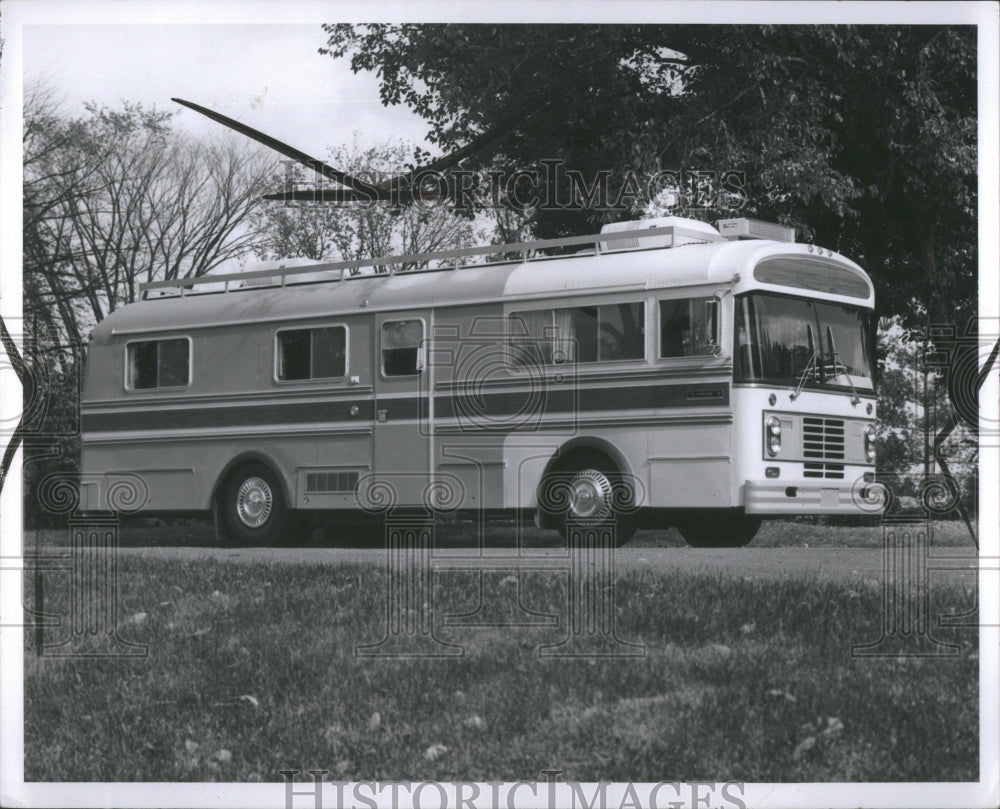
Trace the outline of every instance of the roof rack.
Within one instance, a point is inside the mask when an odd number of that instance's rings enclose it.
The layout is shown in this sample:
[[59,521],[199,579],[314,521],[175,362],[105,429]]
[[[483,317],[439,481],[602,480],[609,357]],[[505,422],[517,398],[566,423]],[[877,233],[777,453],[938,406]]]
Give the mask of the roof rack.
[[[274,286],[285,287],[288,280],[316,274],[337,273],[332,277],[313,280],[337,282],[360,278],[372,278],[371,274],[344,274],[362,268],[388,266],[388,272],[377,273],[375,277],[390,277],[394,275],[446,271],[549,259],[554,256],[532,254],[539,251],[587,245],[593,256],[604,252],[623,252],[622,248],[607,243],[638,242],[638,248],[630,246],[633,250],[652,249],[641,245],[651,237],[667,237],[669,245],[658,239],[655,248],[673,247],[678,238],[692,239],[702,243],[726,241],[724,237],[689,228],[674,225],[565,238],[463,248],[419,254],[408,254],[360,260],[323,263],[305,266],[270,269],[149,282],[140,285],[140,296],[144,300],[152,290],[177,290],[181,296],[199,286],[224,284],[223,291],[229,292],[231,283],[246,283],[261,279],[267,279],[254,287]],[[517,254],[519,258],[467,265],[461,260],[476,256],[487,256]],[[415,264],[419,269],[399,271],[392,265]],[[451,262],[445,266],[419,268],[430,262]]]

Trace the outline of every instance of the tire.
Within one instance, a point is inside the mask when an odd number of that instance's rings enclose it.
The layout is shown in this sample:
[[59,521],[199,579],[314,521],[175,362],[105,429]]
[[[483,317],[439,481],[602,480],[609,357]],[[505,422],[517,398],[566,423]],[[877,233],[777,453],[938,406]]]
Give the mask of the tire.
[[223,544],[239,546],[254,545],[272,545],[284,540],[296,521],[285,505],[281,488],[275,476],[268,467],[260,463],[249,463],[242,465],[229,474],[221,489],[216,502],[214,512],[217,536]]
[[550,516],[565,540],[569,541],[569,523],[600,528],[612,528],[615,547],[623,546],[635,533],[637,525],[630,508],[621,506],[630,504],[631,496],[625,495],[627,502],[623,502],[621,494],[615,496],[616,489],[626,485],[623,477],[607,456],[594,452],[571,455],[547,476],[543,484],[539,500],[541,509]]
[[677,526],[686,542],[694,548],[734,548],[746,546],[753,540],[761,524],[761,517],[747,514],[741,509],[719,509],[702,511],[686,515],[679,520]]

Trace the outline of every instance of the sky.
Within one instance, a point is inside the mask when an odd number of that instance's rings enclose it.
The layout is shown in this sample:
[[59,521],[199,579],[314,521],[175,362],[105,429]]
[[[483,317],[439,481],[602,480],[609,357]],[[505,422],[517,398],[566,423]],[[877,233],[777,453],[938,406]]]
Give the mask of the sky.
[[[674,0],[635,2],[579,0],[571,5],[557,0],[470,2],[458,0],[354,0],[348,3],[303,0],[3,0],[3,21],[7,26],[3,68],[13,85],[19,56],[25,82],[43,76],[60,95],[68,113],[82,114],[84,101],[117,106],[123,99],[180,112],[174,124],[199,135],[222,131],[224,127],[170,101],[177,96],[218,111],[323,160],[329,147],[357,143],[361,148],[397,138],[440,154],[426,139],[429,126],[403,106],[384,108],[379,99],[377,78],[369,73],[352,74],[348,58],[336,59],[317,53],[326,42],[323,21],[465,20],[523,22],[602,21],[718,21],[723,10],[727,22],[770,21],[796,22],[845,21],[845,15],[883,23],[888,4],[712,3],[691,4]],[[912,21],[931,21],[943,13],[930,4],[906,5]]]
[[368,73],[352,74],[348,58],[337,59],[317,53],[327,38],[319,24],[155,24],[30,25],[24,28],[24,81],[39,77],[53,86],[69,114],[83,114],[86,101],[113,106],[124,100],[181,112],[174,125],[200,135],[224,130],[222,126],[171,101],[172,96],[189,100],[238,120],[322,159],[331,145],[348,145],[356,140],[361,147],[397,138],[428,148],[426,123],[402,106],[386,108],[379,101],[377,77]]

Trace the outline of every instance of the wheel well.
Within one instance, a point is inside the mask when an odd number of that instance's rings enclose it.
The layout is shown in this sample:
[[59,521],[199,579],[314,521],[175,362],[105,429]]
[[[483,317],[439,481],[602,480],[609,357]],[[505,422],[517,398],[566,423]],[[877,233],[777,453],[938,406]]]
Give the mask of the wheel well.
[[270,457],[258,452],[248,452],[231,459],[219,474],[211,493],[210,506],[216,503],[226,483],[234,471],[244,465],[252,463],[259,463],[268,469],[278,483],[286,508],[292,508],[294,501],[284,476],[279,472],[277,464]]
[[623,475],[630,475],[631,471],[623,455],[612,444],[600,439],[575,439],[562,446],[552,457],[547,464],[542,477],[554,471],[566,468],[572,464],[576,458],[585,455],[600,455],[607,459],[617,473]]
[[[550,459],[539,481],[536,493],[536,502],[541,502],[541,489],[546,478],[552,473],[571,468],[579,458],[586,456],[602,456],[616,474],[624,476],[631,476],[631,472],[622,454],[612,445],[600,439],[577,439],[564,445]],[[552,516],[539,509],[540,528],[556,528]]]

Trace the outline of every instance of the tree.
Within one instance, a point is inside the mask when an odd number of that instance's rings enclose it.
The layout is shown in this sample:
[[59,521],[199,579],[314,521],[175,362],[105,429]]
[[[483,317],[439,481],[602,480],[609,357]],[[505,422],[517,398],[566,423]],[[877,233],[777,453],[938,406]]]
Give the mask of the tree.
[[[540,237],[581,231],[606,218],[631,216],[639,206],[621,191],[630,171],[644,177],[663,171],[687,171],[742,171],[746,214],[798,225],[802,236],[836,248],[861,262],[874,275],[880,314],[904,314],[907,326],[956,315],[961,323],[973,311],[976,291],[976,41],[973,27],[797,26],[447,25],[327,25],[326,55],[351,58],[351,69],[378,72],[383,104],[405,103],[430,123],[430,138],[446,150],[465,142],[520,106],[539,107],[539,112],[498,145],[499,153],[469,159],[498,162],[510,170],[538,167],[545,158],[559,158],[589,179],[603,169],[611,174],[609,199],[621,201],[609,211],[554,207],[539,211],[534,226]],[[686,208],[705,220],[733,213],[722,195]],[[564,175],[558,183],[565,201],[570,184]]]
[[[267,202],[252,213],[249,220],[254,234],[254,251],[258,257],[267,260],[301,257],[317,261],[360,260],[395,254],[409,255],[469,246],[475,241],[476,225],[470,218],[456,214],[444,200],[428,200],[399,209],[388,202],[335,204]],[[375,180],[380,175],[390,176],[398,171],[412,151],[400,142],[391,142],[366,149],[340,147],[329,150],[329,162],[362,179]],[[301,182],[301,174],[297,167],[288,166],[294,182]],[[284,175],[278,182],[289,183],[289,178]]]
[[119,110],[86,106],[86,115],[71,118],[61,111],[53,90],[38,82],[27,88],[24,109],[23,251],[25,379],[23,427],[32,440],[25,442],[25,506],[27,518],[36,524],[51,517],[40,512],[35,486],[49,472],[75,473],[79,457],[79,399],[84,363],[83,347],[90,328],[117,307],[136,300],[139,281],[199,276],[249,251],[252,238],[245,225],[246,215],[265,191],[273,163],[269,157],[233,138],[211,142],[194,141],[171,129],[172,115],[125,102]]
[[[925,447],[941,430],[951,414],[948,397],[947,372],[941,367],[927,373],[923,357],[926,349],[922,338],[909,334],[898,318],[884,319],[879,325],[877,352],[879,386],[878,395],[879,434],[877,448],[879,474],[900,475],[895,492],[911,496],[917,496],[927,460]],[[977,508],[978,439],[965,425],[959,425],[949,436],[943,451],[950,473],[954,476],[967,510],[975,515]]]
[[265,189],[273,164],[262,152],[232,137],[212,142],[196,141],[171,129],[171,114],[124,102],[120,110],[86,105],[87,115],[75,119],[63,115],[45,86],[34,86],[26,95],[24,139],[24,274],[26,315],[79,342],[92,325],[120,306],[136,300],[139,282],[199,276],[249,252],[252,240],[244,221]]

